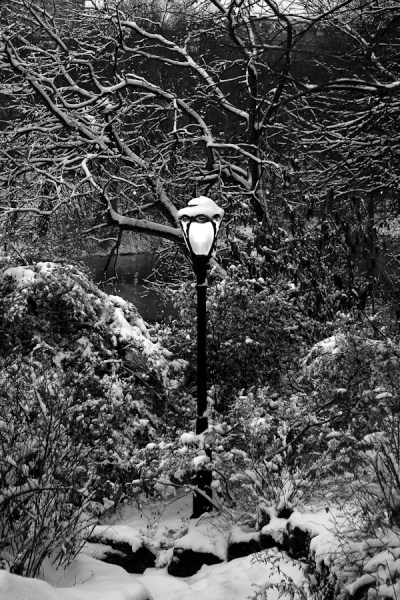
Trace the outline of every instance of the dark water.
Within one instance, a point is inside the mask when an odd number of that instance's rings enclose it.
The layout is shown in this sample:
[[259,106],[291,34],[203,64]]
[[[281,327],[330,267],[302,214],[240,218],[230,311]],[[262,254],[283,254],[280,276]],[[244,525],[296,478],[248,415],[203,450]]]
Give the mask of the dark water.
[[146,281],[151,276],[156,260],[152,253],[143,253],[128,255],[120,255],[116,264],[112,259],[105,274],[108,256],[95,256],[85,257],[84,261],[91,270],[94,281],[99,284],[106,293],[120,296],[124,299],[132,302],[144,319],[150,322],[160,321],[174,314],[174,310],[172,304],[165,301]]

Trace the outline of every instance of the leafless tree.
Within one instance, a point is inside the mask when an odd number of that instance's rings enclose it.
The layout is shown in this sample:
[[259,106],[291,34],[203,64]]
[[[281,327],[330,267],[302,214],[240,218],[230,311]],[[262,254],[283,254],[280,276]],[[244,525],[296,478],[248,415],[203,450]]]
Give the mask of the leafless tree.
[[3,7],[0,47],[1,91],[13,116],[1,130],[1,210],[11,228],[15,213],[40,217],[41,231],[46,232],[46,220],[58,210],[90,212],[98,228],[102,212],[116,228],[145,232],[171,240],[181,239],[176,223],[177,209],[195,194],[212,195],[227,210],[228,222],[268,223],[288,188],[304,206],[304,186],[309,187],[318,204],[328,185],[335,190],[335,197],[352,192],[377,194],[384,186],[398,189],[398,171],[394,167],[398,144],[393,128],[399,105],[400,76],[397,57],[399,6],[387,0],[310,0],[282,3],[271,0],[220,1],[166,0],[149,4],[134,0],[87,4],[59,12],[43,1],[9,0]]

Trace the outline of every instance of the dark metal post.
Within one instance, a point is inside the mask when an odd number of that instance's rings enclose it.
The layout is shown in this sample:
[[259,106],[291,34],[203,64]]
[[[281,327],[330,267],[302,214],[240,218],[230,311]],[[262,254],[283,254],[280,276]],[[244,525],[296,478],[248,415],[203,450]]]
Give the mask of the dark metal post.
[[197,368],[197,407],[196,434],[200,434],[208,428],[208,420],[206,415],[207,407],[207,368],[206,345],[206,333],[207,317],[206,308],[207,286],[207,275],[196,273],[197,277]]
[[[207,313],[206,309],[207,289],[207,275],[208,263],[194,264],[197,281],[197,390],[197,405],[196,434],[201,434],[208,428],[207,405],[207,360],[206,351],[207,347],[206,343],[207,335]],[[212,498],[212,472],[206,469],[198,469],[194,476],[194,484],[208,496]],[[192,518],[197,518],[202,514],[211,510],[212,506],[208,500],[202,495],[194,492],[193,501],[193,511]],[[209,455],[211,459],[211,451]]]

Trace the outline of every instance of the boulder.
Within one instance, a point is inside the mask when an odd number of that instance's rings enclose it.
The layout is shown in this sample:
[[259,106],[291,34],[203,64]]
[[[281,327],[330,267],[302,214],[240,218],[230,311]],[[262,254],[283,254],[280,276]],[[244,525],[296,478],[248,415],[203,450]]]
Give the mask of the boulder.
[[217,547],[218,541],[217,542],[196,529],[192,529],[184,536],[176,540],[171,561],[168,567],[168,574],[179,577],[185,577],[193,575],[204,565],[211,565],[223,562],[227,556],[226,546]]
[[146,547],[141,539],[133,539],[129,541],[117,538],[114,528],[110,528],[105,530],[91,536],[85,547],[85,551],[90,555],[104,562],[117,565],[123,568],[130,573],[141,574],[148,568],[155,567],[156,555]]
[[128,543],[120,542],[108,547],[109,549],[105,551],[102,561],[110,564],[114,564],[120,566],[125,569],[128,573],[141,574],[148,568],[154,567],[156,558],[154,554],[146,547],[142,546],[134,552]]
[[289,521],[287,527],[287,536],[285,542],[286,550],[291,558],[307,560],[309,555],[310,549],[310,543],[312,538],[312,534],[308,531],[295,526],[294,528]]
[[178,577],[186,577],[191,576],[198,572],[203,565],[210,565],[217,564],[222,562],[221,558],[209,552],[194,551],[190,549],[174,548],[173,556],[169,565],[168,566],[168,573],[173,576]]
[[229,537],[227,555],[229,561],[238,558],[247,556],[251,554],[259,552],[261,549],[260,532],[252,530],[251,528],[240,527],[238,526],[233,528]]

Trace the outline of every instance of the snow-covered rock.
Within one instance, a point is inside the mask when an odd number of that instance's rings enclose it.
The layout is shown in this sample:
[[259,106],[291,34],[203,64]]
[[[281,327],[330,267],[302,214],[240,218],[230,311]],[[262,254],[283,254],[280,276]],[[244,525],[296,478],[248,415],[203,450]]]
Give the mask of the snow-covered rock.
[[194,574],[204,565],[210,565],[217,564],[226,559],[226,547],[225,543],[221,544],[220,540],[216,541],[195,528],[191,528],[188,533],[176,541],[172,558],[168,568],[168,573],[173,576],[184,577],[190,576]]
[[236,526],[231,531],[228,543],[228,560],[231,560],[253,554],[261,550],[260,536],[260,532],[247,528]]
[[117,565],[123,568],[129,573],[142,573],[148,568],[155,567],[156,555],[146,546],[142,535],[136,530],[124,524],[110,526],[96,526],[91,535],[88,542],[85,546],[85,551],[90,555],[107,563]]

